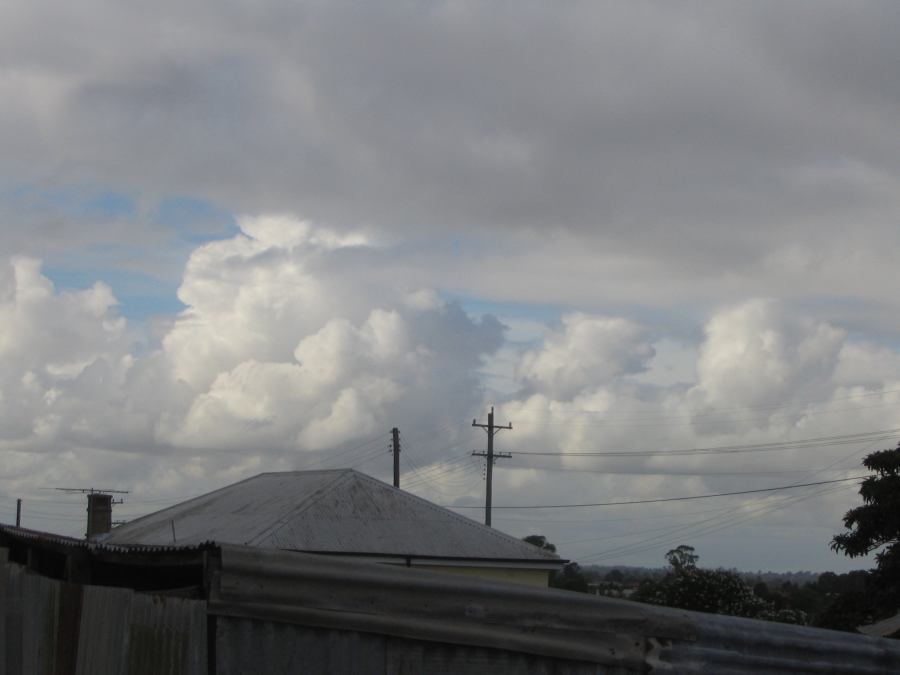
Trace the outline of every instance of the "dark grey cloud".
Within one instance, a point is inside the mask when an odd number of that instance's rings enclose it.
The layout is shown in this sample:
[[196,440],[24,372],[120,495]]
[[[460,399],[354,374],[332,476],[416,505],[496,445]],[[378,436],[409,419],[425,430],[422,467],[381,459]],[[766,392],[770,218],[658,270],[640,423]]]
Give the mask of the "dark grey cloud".
[[[612,3],[536,3],[267,4],[260,7],[198,3],[140,11],[91,3],[43,24],[54,4],[8,12],[1,59],[9,81],[24,84],[4,114],[5,174],[101,181],[149,192],[190,192],[248,212],[291,210],[338,227],[374,224],[383,229],[571,229],[615,249],[691,256],[701,242],[729,261],[762,255],[788,231],[798,238],[854,220],[857,226],[883,228],[869,210],[879,204],[876,186],[840,174],[839,167],[855,164],[894,183],[900,174],[895,129],[898,98],[896,29],[900,23],[895,3],[864,3],[851,8],[839,3]],[[816,170],[833,171],[831,180],[795,181]]]

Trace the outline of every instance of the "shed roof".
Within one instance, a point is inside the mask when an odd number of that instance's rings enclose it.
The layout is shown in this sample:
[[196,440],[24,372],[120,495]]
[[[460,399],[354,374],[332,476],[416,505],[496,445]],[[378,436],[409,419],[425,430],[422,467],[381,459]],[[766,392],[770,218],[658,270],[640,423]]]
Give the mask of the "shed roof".
[[558,564],[562,562],[557,556],[458,514],[351,469],[265,473],[140,518],[116,528],[104,539],[104,543],[119,545],[147,545],[198,544],[206,541],[309,552],[524,562]]

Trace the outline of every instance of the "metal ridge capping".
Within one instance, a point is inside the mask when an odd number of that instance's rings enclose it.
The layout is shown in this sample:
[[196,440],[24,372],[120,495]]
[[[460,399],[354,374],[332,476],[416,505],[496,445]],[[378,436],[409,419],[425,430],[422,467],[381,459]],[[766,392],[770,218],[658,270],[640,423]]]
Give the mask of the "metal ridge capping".
[[679,610],[552,589],[537,589],[499,582],[302,553],[221,545],[221,568],[208,596],[210,614],[333,629],[366,632],[404,638],[492,648],[575,661],[587,661],[632,671],[747,673],[770,672],[871,673],[900,672],[900,642],[813,628]]

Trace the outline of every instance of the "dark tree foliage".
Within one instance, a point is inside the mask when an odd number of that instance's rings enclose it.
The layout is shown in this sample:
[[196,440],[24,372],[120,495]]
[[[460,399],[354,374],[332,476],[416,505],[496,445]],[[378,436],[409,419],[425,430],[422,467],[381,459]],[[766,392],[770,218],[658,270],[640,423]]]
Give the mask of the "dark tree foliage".
[[875,551],[876,569],[872,572],[870,584],[874,593],[870,593],[878,614],[893,614],[900,606],[900,444],[897,449],[874,452],[865,457],[862,464],[876,475],[864,479],[859,490],[864,504],[852,509],[845,515],[843,521],[847,531],[834,537],[830,546],[836,551],[842,552],[851,557],[863,556]]
[[682,573],[696,569],[696,564],[700,557],[696,553],[693,547],[685,545],[680,545],[675,549],[668,551],[665,557],[675,573]]
[[735,572],[722,569],[704,569],[697,567],[698,556],[693,547],[681,545],[665,554],[672,570],[660,581],[645,580],[631,599],[643,602],[697,611],[737,616],[758,618],[789,623],[805,623],[807,618],[805,612],[787,609],[781,611],[753,592],[749,585]]
[[605,575],[604,580],[608,582],[617,583],[621,584],[625,580],[625,576],[622,571],[617,569],[613,569]]
[[557,549],[555,545],[547,541],[545,536],[541,535],[529,535],[522,540],[549,552],[555,553]]
[[883,546],[888,547],[875,557],[879,565],[885,557],[891,555],[900,540],[900,445],[897,449],[878,451],[867,456],[862,462],[865,467],[877,473],[862,482],[860,489],[864,504],[848,511],[843,521],[849,532],[834,536],[831,547],[852,557],[863,556]]
[[835,598],[830,604],[817,618],[815,622],[816,627],[853,632],[857,632],[858,627],[875,621],[874,609],[871,596],[865,592],[853,590],[842,593]]
[[589,581],[583,573],[579,564],[571,561],[552,577],[550,581],[550,587],[586,593],[589,589]]
[[[589,582],[578,563],[570,562],[563,567],[560,571],[551,576],[549,583],[550,587],[587,593],[589,589]],[[546,540],[546,537],[542,535],[529,535],[522,540],[543,550],[554,553],[556,552],[556,546]]]

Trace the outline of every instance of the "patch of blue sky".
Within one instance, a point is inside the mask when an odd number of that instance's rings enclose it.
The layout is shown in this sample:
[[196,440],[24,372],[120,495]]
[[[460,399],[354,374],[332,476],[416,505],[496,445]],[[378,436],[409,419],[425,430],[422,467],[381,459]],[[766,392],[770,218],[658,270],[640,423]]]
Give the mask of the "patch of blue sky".
[[110,191],[106,191],[88,198],[83,205],[83,216],[88,217],[98,215],[104,218],[133,218],[137,213],[137,207],[135,199],[131,195]]
[[195,245],[232,236],[238,232],[239,228],[233,213],[209,201],[182,195],[168,197],[160,201],[153,218],[154,223],[172,230],[180,240]]
[[58,291],[67,291],[87,289],[99,281],[109,285],[119,303],[118,313],[131,322],[142,322],[155,316],[173,316],[186,307],[177,297],[178,282],[165,280],[156,276],[132,270],[120,270],[112,268],[101,269],[84,267],[50,266],[44,268],[43,272],[54,284]]
[[[232,236],[239,230],[234,215],[225,209],[209,201],[184,195],[168,196],[149,206],[139,195],[116,189],[85,185],[48,188],[18,184],[5,190],[6,197],[16,203],[19,213],[51,215],[78,227],[82,224],[115,223],[118,236],[109,237],[109,230],[84,228],[85,235],[76,245],[43,252],[44,273],[60,291],[87,289],[100,280],[110,286],[119,302],[118,312],[130,321],[139,322],[158,316],[172,316],[185,308],[176,294],[185,263],[193,250],[203,243]],[[133,227],[136,234],[142,232],[136,239],[120,236],[121,232]]]
[[[445,301],[458,303],[473,319],[485,314],[491,314],[511,327],[506,340],[513,344],[527,345],[541,338],[534,328],[539,324],[551,329],[558,329],[565,314],[580,311],[576,308],[557,305],[495,301],[449,292],[443,292],[439,294]],[[667,309],[631,304],[609,304],[601,308],[593,308],[588,314],[612,317],[624,317],[643,325],[661,336],[665,336],[677,342],[696,343],[702,339],[702,328],[705,318],[700,312],[686,307]]]
[[458,303],[470,316],[479,317],[486,314],[494,315],[499,318],[504,317],[536,321],[551,324],[558,322],[561,315],[560,307],[549,305],[513,302],[494,301],[475,297],[468,295],[449,292],[441,292],[440,297],[445,301]]
[[137,215],[137,204],[135,195],[120,191],[85,185],[47,188],[30,185],[19,185],[7,193],[16,201],[33,209],[49,210],[61,212],[75,219],[96,219],[131,218]]
[[[166,197],[149,208],[136,196],[123,191],[85,186],[46,189],[33,186],[15,186],[6,193],[19,204],[19,209],[33,213],[50,212],[73,223],[115,222],[122,228],[134,227],[145,234],[140,243],[121,237],[103,241],[104,230],[97,230],[73,248],[49,251],[44,256],[44,273],[60,291],[90,288],[97,280],[109,284],[120,303],[119,313],[131,321],[140,322],[152,317],[178,314],[185,306],[178,300],[177,292],[185,262],[196,247],[204,243],[233,236],[238,229],[234,214],[208,201],[182,195]],[[155,231],[154,236],[146,237],[149,231]]]
[[529,345],[542,337],[545,327],[558,326],[562,312],[559,307],[550,305],[515,302],[492,301],[463,294],[441,291],[440,296],[445,302],[455,302],[470,316],[476,319],[484,315],[492,315],[506,325],[508,329],[506,336],[507,344]]

